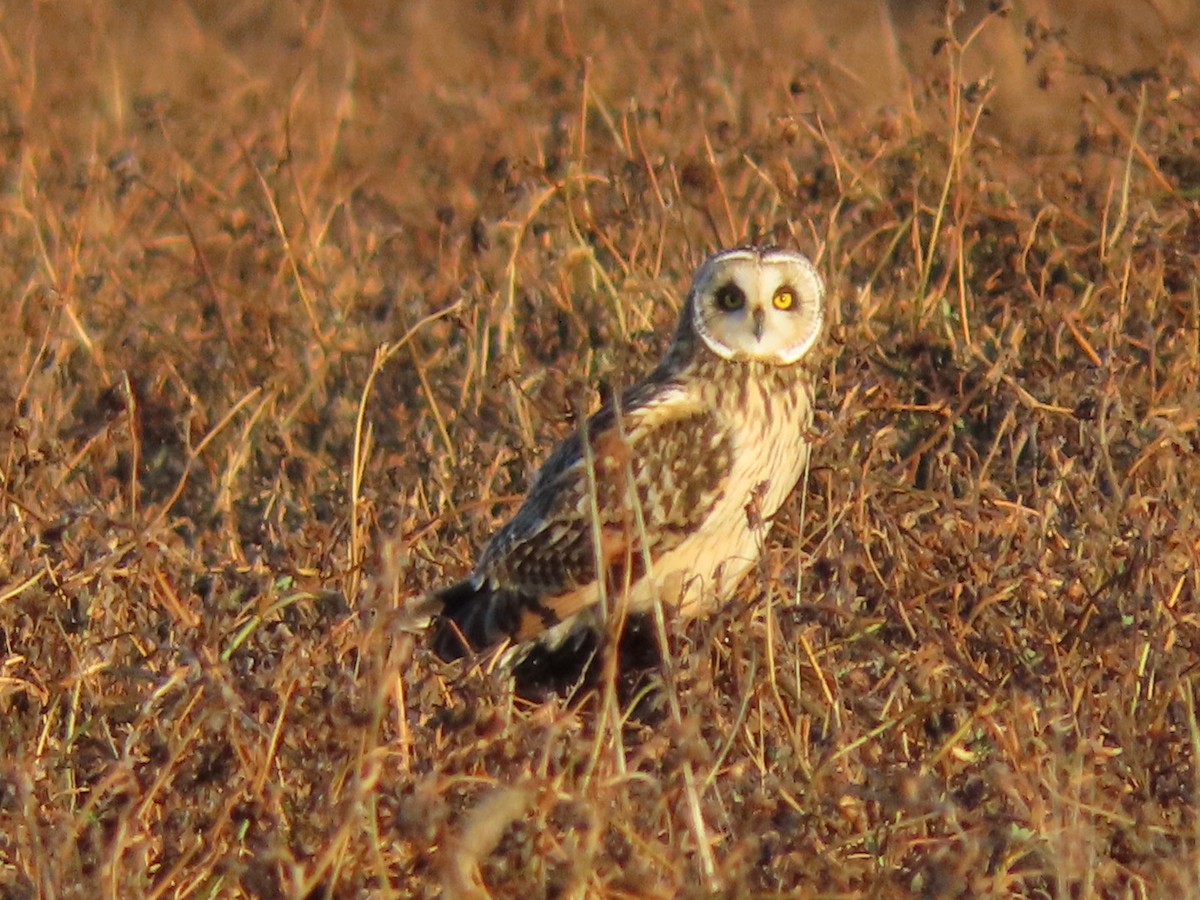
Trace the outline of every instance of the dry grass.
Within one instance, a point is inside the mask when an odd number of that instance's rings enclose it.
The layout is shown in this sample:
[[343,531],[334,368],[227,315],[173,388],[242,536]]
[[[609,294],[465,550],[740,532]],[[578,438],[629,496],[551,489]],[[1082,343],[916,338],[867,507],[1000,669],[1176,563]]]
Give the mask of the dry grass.
[[[1026,4],[998,18],[972,6],[951,42],[927,5],[817,4],[664,4],[397,4],[400,12],[326,4],[9,4],[0,41],[0,145],[4,376],[0,377],[0,894],[7,896],[663,896],[703,894],[1190,896],[1200,891],[1197,751],[1200,342],[1200,19],[1190,2],[1060,4]],[[835,321],[821,362],[815,470],[786,508],[760,578],[710,621],[669,624],[680,718],[655,731],[621,722],[609,705],[523,707],[488,666],[443,666],[393,625],[391,612],[464,570],[552,440],[658,354],[692,266],[716,245],[772,238],[820,256]]]

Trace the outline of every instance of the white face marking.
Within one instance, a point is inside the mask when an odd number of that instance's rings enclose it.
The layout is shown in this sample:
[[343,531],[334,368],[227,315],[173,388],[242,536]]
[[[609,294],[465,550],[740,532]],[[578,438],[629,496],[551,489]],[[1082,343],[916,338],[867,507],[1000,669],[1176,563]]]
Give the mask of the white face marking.
[[823,283],[813,264],[798,252],[776,249],[740,249],[723,252],[710,257],[696,274],[691,291],[694,327],[708,347],[723,358],[733,360],[756,360],[779,365],[792,365],[809,351],[820,334],[823,322]]

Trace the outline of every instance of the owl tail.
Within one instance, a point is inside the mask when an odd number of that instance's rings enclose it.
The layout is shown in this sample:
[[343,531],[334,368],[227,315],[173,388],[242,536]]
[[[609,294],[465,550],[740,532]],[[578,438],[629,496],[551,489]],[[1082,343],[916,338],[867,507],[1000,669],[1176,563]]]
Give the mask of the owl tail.
[[431,647],[442,660],[451,661],[496,644],[506,638],[516,634],[521,620],[522,598],[514,592],[491,587],[485,582],[479,583],[472,579],[468,579],[434,593],[433,599],[441,604],[441,609],[434,621]]

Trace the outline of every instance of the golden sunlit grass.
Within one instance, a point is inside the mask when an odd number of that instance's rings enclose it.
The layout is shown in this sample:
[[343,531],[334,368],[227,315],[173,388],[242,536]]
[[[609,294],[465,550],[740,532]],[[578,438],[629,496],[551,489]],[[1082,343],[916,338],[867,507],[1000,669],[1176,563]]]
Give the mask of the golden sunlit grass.
[[[1190,896],[1200,889],[1197,753],[1200,341],[1200,76],[1195,45],[1200,19],[1187,3],[1023,5],[996,13],[972,3],[952,34],[929,3],[837,4],[396,4],[391,12],[353,4],[38,4],[7,12],[0,42],[0,146],[4,377],[0,378],[0,890],[3,896],[486,896],[869,895]],[[816,257],[830,287],[830,330],[819,360],[817,440],[809,481],[783,509],[759,575],[708,620],[668,621],[670,716],[656,729],[630,720],[603,691],[577,706],[521,703],[490,659],[445,666],[397,623],[426,590],[462,575],[554,440],[658,357],[693,266],[712,248],[747,240],[784,242]]]

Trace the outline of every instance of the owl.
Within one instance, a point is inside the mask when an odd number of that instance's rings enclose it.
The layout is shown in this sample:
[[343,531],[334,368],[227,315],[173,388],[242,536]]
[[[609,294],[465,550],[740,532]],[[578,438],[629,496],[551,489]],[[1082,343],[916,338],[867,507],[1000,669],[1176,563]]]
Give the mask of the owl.
[[696,272],[670,346],[656,368],[617,399],[607,403],[553,450],[534,478],[521,507],[489,540],[468,578],[434,593],[433,651],[447,661],[502,643],[553,650],[620,617],[648,612],[658,601],[686,618],[701,615],[727,598],[759,558],[772,518],[802,476],[808,458],[813,394],[804,361],[822,332],[823,280],[807,257],[785,249],[752,247],[722,251],[708,258]]

